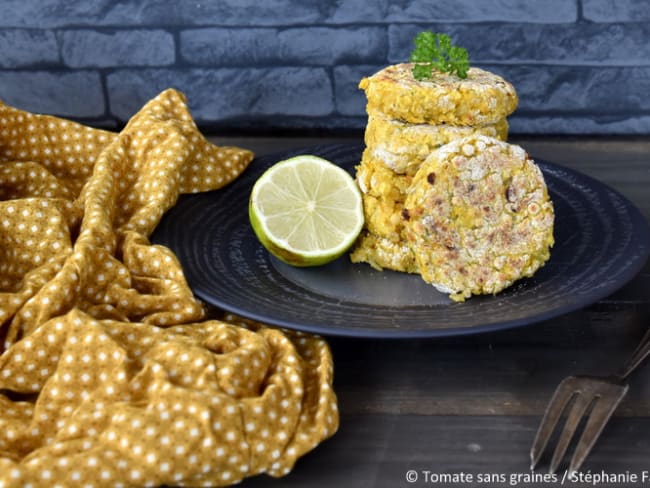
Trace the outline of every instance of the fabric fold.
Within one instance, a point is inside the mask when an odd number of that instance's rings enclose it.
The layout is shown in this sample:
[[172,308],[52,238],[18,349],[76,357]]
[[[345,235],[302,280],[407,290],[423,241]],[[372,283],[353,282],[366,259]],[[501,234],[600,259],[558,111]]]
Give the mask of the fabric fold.
[[228,485],[260,472],[279,477],[289,472],[297,459],[337,431],[338,419],[331,355],[327,345],[321,338],[278,330],[232,316],[215,320],[192,294],[176,256],[166,247],[150,244],[149,237],[162,216],[182,193],[215,190],[234,180],[254,158],[250,150],[213,145],[199,133],[182,94],[170,88],[146,104],[119,133],[99,130],[50,116],[33,114],[0,104],[0,339],[4,338],[0,358],[0,487],[51,484],[79,486],[86,482],[101,486]]

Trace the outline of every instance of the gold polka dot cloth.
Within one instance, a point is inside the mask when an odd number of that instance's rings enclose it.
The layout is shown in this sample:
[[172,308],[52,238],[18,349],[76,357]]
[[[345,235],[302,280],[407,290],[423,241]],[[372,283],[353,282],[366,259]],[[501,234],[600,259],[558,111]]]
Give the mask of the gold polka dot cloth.
[[321,338],[274,329],[229,315],[217,319],[191,294],[178,260],[169,249],[149,243],[149,236],[163,214],[184,193],[219,189],[237,177],[254,157],[249,150],[211,145],[198,131],[182,94],[170,88],[146,104],[119,133],[99,130],[50,116],[33,114],[0,104],[0,488],[34,486],[227,486],[262,472],[277,477],[289,473],[297,459],[338,430],[337,400],[332,388],[332,357],[327,345]]

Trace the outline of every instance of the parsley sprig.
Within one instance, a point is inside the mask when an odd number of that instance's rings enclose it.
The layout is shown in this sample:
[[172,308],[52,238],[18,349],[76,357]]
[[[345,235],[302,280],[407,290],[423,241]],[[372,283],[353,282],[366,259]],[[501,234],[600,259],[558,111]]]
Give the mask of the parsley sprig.
[[466,78],[469,67],[469,59],[467,49],[453,45],[451,39],[448,35],[426,31],[418,34],[414,40],[415,47],[410,56],[410,61],[414,62],[413,73],[414,78],[418,80],[430,79],[432,74],[432,70],[436,69],[443,72],[455,73],[461,78]]

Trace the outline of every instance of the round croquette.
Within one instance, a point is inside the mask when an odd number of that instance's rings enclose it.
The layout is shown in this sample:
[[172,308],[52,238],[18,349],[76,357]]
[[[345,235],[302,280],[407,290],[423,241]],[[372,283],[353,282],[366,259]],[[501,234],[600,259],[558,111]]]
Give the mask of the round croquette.
[[368,231],[363,231],[359,238],[355,247],[350,256],[352,262],[358,263],[362,262],[367,263],[374,268],[379,270],[388,269],[401,272],[412,273],[416,273],[417,269],[414,256],[407,242],[403,240],[398,242],[393,241],[387,238],[376,235]]
[[479,135],[456,140],[433,152],[422,165],[415,176],[404,204],[405,211],[408,216],[404,223],[406,237],[414,254],[418,269],[424,280],[449,295],[454,300],[461,301],[473,294],[495,294],[521,278],[530,276],[548,260],[553,242],[554,211],[542,173],[539,168],[522,148],[493,138]]
[[515,110],[518,100],[514,87],[503,78],[493,73],[475,67],[469,68],[467,78],[462,79],[455,75],[433,70],[431,79],[419,81],[414,78],[412,72],[412,63],[403,63],[386,67],[373,75],[362,79],[359,86],[366,93],[368,113],[378,112],[388,117],[410,123],[445,124],[461,126],[473,126],[497,123]]
[[394,172],[400,174],[414,175],[421,164],[432,151],[453,140],[476,134],[480,134],[506,140],[508,135],[508,124],[507,119],[501,119],[493,124],[474,126],[455,126],[447,124],[432,125],[428,124],[411,124],[389,118],[379,113],[370,113],[365,132],[365,143],[372,155],[374,160],[382,162],[385,166]]

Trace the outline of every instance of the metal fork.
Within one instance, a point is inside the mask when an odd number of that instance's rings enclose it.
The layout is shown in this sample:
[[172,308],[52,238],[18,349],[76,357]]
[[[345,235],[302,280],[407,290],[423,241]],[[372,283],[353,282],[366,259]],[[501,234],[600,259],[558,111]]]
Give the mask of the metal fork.
[[557,388],[547,407],[530,452],[532,470],[537,465],[558,423],[569,403],[573,400],[566,416],[566,421],[555,448],[550,464],[549,473],[556,472],[583,417],[587,416],[585,427],[572,456],[569,468],[570,473],[576,472],[587,457],[609,419],[627,392],[629,386],[624,382],[628,377],[650,354],[650,328],[627,362],[620,371],[609,377],[581,376],[571,376],[564,379]]

